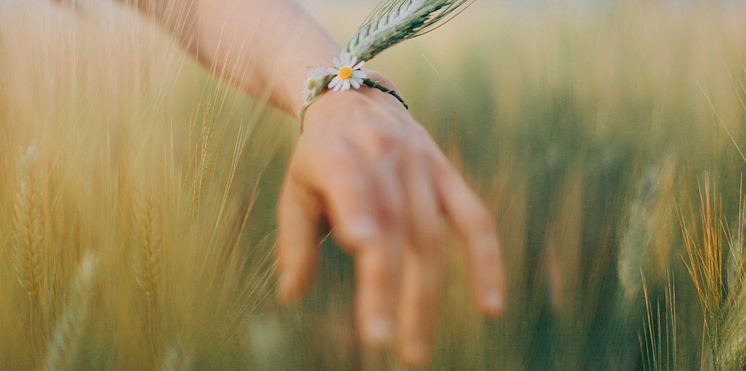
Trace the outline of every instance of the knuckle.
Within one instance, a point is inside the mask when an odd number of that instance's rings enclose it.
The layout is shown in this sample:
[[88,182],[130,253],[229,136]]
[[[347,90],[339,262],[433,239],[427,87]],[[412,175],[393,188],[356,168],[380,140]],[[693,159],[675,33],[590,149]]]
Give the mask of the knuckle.
[[372,150],[378,154],[382,154],[389,153],[397,147],[399,141],[397,137],[393,135],[385,133],[380,133],[375,135],[370,138]]
[[441,179],[448,176],[452,175],[453,173],[451,169],[451,165],[444,159],[439,155],[435,154],[435,155],[430,156],[430,165],[434,175]]
[[341,246],[351,249],[359,244],[360,240],[357,236],[352,233],[349,228],[344,225],[337,225],[333,230],[334,236],[337,241]]
[[364,146],[375,155],[380,155],[392,152],[398,147],[401,141],[401,137],[397,134],[391,131],[369,126],[368,129],[362,132],[362,139],[364,142]]
[[363,235],[354,230],[354,228],[347,224],[343,224],[338,227],[335,232],[335,237],[340,244],[350,250],[354,251],[358,251],[371,245],[377,236],[369,235]]
[[336,228],[334,231],[334,235],[337,242],[343,247],[350,249],[355,249],[360,243],[358,239],[354,236],[350,235],[344,228]]
[[375,242],[379,238],[381,233],[380,224],[378,218],[363,208],[357,208],[357,211],[349,211],[337,214],[334,227],[334,233],[339,242],[349,248],[358,248]]
[[432,258],[445,252],[447,246],[446,235],[444,228],[443,221],[438,217],[431,215],[420,214],[416,218],[412,218],[405,227],[406,229],[407,238],[415,252],[424,256],[428,256]]
[[404,218],[400,205],[396,203],[392,200],[385,200],[380,203],[380,212],[382,221],[384,225],[389,228],[394,228],[399,226],[403,224]]
[[481,236],[491,235],[495,233],[496,226],[496,222],[494,218],[483,206],[480,206],[475,208],[472,212],[467,222],[471,227],[471,228],[476,235]]

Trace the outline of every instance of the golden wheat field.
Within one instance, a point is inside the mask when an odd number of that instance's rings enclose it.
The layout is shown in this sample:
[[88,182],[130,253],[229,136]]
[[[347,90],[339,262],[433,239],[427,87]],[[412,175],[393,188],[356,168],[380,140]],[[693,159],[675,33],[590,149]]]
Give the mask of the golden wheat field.
[[[454,252],[433,370],[739,370],[746,366],[746,198],[743,194],[746,143],[746,10],[737,3],[632,1],[590,7],[557,2],[529,7],[482,0],[441,30],[385,54],[373,65],[397,82],[413,110],[496,215],[509,267],[509,304],[501,319],[483,320],[469,302],[458,252]],[[351,317],[352,261],[329,241],[324,244],[321,280],[304,302],[287,308],[274,304],[274,209],[285,166],[299,132],[295,121],[214,77],[153,24],[114,1],[0,0],[0,369],[86,370],[91,369],[150,370],[374,370],[401,369],[393,357],[360,349]],[[333,7],[316,12],[338,36],[348,33],[365,17],[367,6],[348,5],[342,18]]]

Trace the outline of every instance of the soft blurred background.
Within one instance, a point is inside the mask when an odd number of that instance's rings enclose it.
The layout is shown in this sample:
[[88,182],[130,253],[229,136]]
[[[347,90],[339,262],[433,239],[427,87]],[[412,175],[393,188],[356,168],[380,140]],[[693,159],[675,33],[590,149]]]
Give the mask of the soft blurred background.
[[[507,314],[496,320],[481,319],[469,302],[460,255],[455,251],[433,370],[742,369],[746,363],[746,309],[743,172],[746,167],[746,9],[741,1],[481,1],[440,30],[384,53],[371,64],[397,82],[413,111],[496,214],[509,266],[510,292]],[[297,123],[211,76],[156,27],[119,4],[102,0],[55,3],[44,0],[0,0],[0,369],[128,369],[371,370],[401,369],[392,356],[359,349],[351,316],[352,261],[326,241],[321,279],[306,301],[288,309],[273,303],[274,206],[286,162],[298,134]],[[306,5],[342,42],[364,18],[375,1],[306,1]]]

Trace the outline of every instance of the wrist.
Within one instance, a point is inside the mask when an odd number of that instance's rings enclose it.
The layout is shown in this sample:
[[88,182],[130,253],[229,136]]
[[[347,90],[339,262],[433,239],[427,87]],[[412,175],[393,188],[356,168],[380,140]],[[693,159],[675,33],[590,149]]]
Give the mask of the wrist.
[[[408,114],[406,108],[394,97],[378,89],[363,86],[359,89],[353,89],[345,91],[328,91],[318,98],[308,109],[306,113],[306,119],[309,123],[308,129],[313,126],[323,125],[322,121],[345,124],[349,122],[351,117],[364,116],[370,116],[372,111],[377,111],[395,115]],[[366,70],[369,79],[375,81],[389,89],[397,89],[392,81],[377,71]]]
[[[333,102],[339,101],[339,104],[344,104],[344,111],[349,112],[353,107],[348,105],[353,101],[357,101],[355,107],[368,104],[375,104],[384,107],[389,107],[394,110],[401,111],[406,111],[407,109],[403,103],[386,90],[399,91],[393,82],[380,72],[367,69],[363,69],[367,76],[366,80],[371,84],[365,83],[357,89],[353,89],[338,91],[330,89],[320,95],[309,108],[310,112],[314,106],[326,106],[326,102],[332,101]],[[372,83],[378,86],[372,88]]]
[[[328,90],[320,96],[319,101],[324,100],[329,100],[329,98],[343,98],[351,96],[354,97],[364,97],[368,100],[378,102],[384,104],[391,104],[396,103],[396,106],[404,109],[403,105],[390,95],[379,89],[374,88],[364,84],[358,89],[352,89],[341,91],[336,91],[332,89]],[[385,89],[397,90],[396,84],[380,72],[368,69],[364,69],[367,76],[367,80],[380,84]]]

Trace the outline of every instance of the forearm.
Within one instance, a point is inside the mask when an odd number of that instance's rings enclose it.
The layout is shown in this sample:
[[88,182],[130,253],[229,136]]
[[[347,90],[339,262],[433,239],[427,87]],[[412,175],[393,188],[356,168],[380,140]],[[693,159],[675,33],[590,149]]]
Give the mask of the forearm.
[[175,35],[184,45],[195,52],[201,61],[223,77],[236,84],[251,94],[259,95],[266,94],[272,104],[290,113],[296,114],[302,104],[302,91],[307,72],[310,68],[328,65],[332,57],[339,54],[339,46],[294,0],[138,0],[134,1],[141,10],[153,16]]

